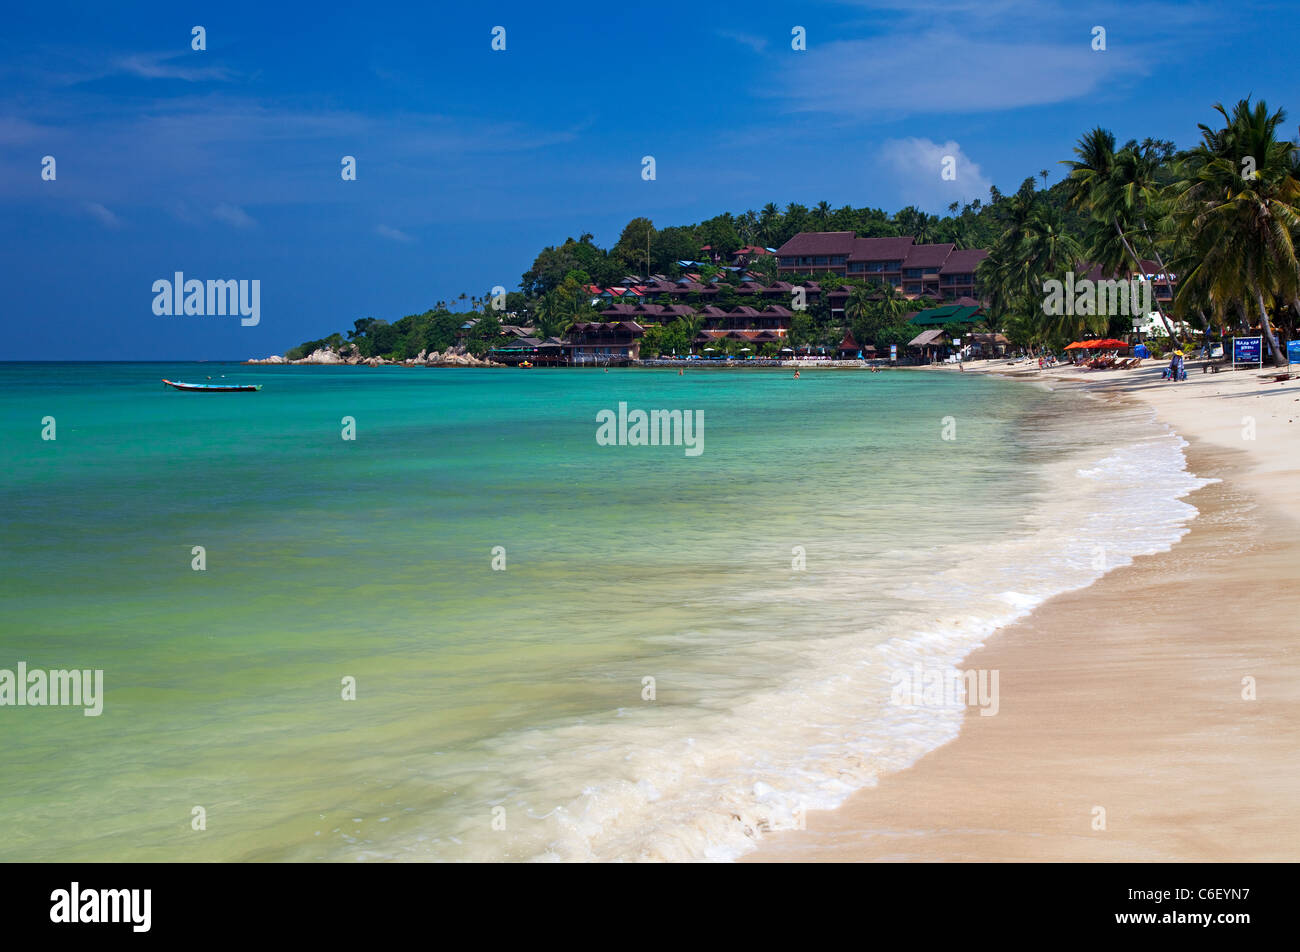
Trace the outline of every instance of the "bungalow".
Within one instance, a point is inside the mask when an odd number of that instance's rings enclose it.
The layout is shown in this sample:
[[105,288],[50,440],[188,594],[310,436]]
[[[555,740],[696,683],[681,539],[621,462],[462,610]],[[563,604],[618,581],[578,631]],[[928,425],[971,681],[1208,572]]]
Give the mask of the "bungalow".
[[842,359],[873,359],[876,355],[876,348],[872,345],[860,346],[849,329],[837,349],[837,358]]

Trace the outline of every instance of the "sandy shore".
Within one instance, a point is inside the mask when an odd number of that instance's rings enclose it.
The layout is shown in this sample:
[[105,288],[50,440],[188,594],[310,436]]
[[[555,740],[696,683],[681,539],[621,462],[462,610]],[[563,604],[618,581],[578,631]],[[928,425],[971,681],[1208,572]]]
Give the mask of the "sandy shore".
[[[1162,383],[1158,369],[1091,373],[1069,369],[1048,375],[1053,386],[1081,386],[1148,403],[1189,442],[1189,468],[1198,475],[1221,479],[1187,498],[1201,513],[1170,552],[1139,559],[1083,590],[1058,596],[969,656],[966,668],[999,669],[1001,703],[997,716],[983,718],[970,708],[958,739],[854,796],[839,810],[808,814],[806,830],[769,834],[747,861],[1009,861],[1300,860],[1300,532],[1300,381],[1263,385],[1254,371],[1204,375],[1193,365],[1185,383]],[[1256,700],[1243,699],[1245,678],[1255,679]]]

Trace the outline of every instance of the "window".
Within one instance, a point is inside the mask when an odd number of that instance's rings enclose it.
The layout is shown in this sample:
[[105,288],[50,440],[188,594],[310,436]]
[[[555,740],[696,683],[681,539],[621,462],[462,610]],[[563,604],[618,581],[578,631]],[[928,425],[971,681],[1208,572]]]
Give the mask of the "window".
[[827,256],[816,256],[816,257],[813,263],[816,265],[827,265],[829,261]]
[[910,278],[921,278],[923,273],[921,268],[908,268],[905,272],[905,277]]

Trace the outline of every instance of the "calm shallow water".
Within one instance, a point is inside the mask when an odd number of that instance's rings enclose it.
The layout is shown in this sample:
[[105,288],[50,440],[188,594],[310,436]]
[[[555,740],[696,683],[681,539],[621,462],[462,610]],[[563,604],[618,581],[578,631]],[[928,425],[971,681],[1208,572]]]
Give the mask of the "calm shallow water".
[[[690,372],[635,370],[511,371],[171,365],[0,365],[0,599],[0,668],[103,668],[106,700],[97,719],[72,708],[0,708],[0,860],[569,859],[728,858],[747,848],[755,831],[797,823],[799,810],[827,805],[955,736],[962,710],[890,706],[890,671],[915,664],[953,666],[994,627],[1138,554],[1171,545],[1195,510],[1177,500],[1198,483],[1184,472],[1180,444],[1141,411],[974,375],[900,372]],[[598,446],[595,415],[623,401],[632,408],[703,410],[705,448]],[[259,394],[187,394],[164,389],[158,379],[205,380],[264,383]],[[207,571],[191,570],[192,546],[206,547]],[[341,700],[342,678],[356,678],[357,700]],[[40,439],[44,416],[56,418],[57,440]],[[191,830],[193,807],[207,810],[207,830]],[[341,439],[342,417],[355,418],[356,440]],[[492,570],[494,546],[505,547],[506,571]]]

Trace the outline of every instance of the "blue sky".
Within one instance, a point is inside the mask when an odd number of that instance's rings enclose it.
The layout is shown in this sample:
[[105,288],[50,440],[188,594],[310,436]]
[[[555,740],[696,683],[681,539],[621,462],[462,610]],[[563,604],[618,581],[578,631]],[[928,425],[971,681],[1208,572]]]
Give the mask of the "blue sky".
[[[539,248],[589,231],[606,247],[633,216],[648,215],[659,227],[790,201],[943,210],[950,201],[986,197],[990,183],[1007,191],[1045,167],[1054,183],[1080,132],[1100,123],[1124,139],[1148,135],[1190,145],[1214,103],[1253,95],[1288,110],[1290,131],[1300,121],[1293,8],[1287,4],[931,2],[596,4],[554,9],[549,4],[349,5],[340,13],[309,5],[241,4],[11,5],[0,45],[0,229],[5,294],[0,359],[242,359],[276,353],[369,315],[392,319],[499,283],[513,290]],[[151,284],[178,271],[189,277],[261,280],[261,322],[244,328],[236,317],[155,317]],[[957,156],[957,182],[941,181],[935,156]],[[343,155],[357,157],[357,181],[339,177]],[[1091,50],[1093,26],[1106,28],[1106,52]],[[656,181],[640,178],[643,155],[656,158]],[[792,27],[806,28],[807,50],[791,50]],[[207,50],[190,49],[194,25],[206,28]],[[54,155],[58,178],[43,182],[40,161]],[[492,27],[506,28],[506,51],[491,50]]]

